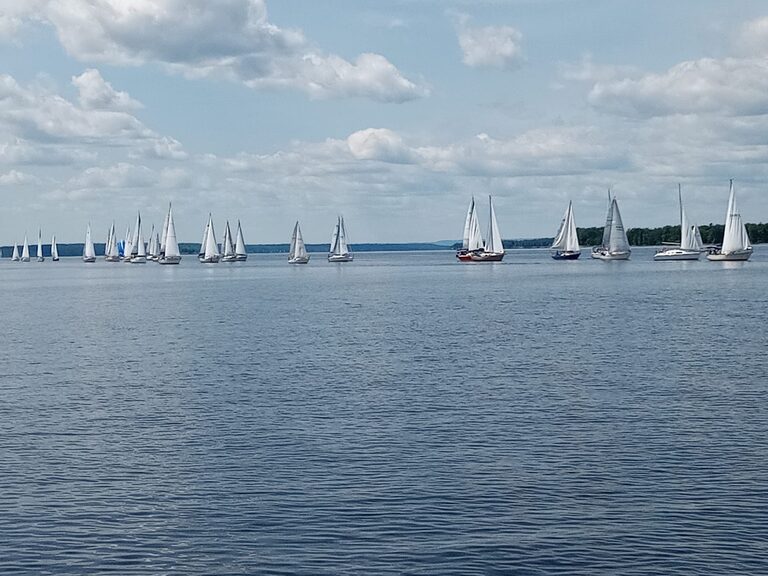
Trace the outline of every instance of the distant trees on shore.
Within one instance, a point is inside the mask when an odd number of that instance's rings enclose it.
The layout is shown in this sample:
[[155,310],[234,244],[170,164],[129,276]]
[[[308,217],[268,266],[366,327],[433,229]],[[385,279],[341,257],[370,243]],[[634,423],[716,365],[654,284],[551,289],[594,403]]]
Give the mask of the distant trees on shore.
[[[680,241],[680,226],[670,226],[655,228],[634,228],[627,230],[627,235],[630,245],[639,246],[647,246],[660,245],[664,243],[676,243]],[[725,227],[722,224],[699,225],[703,243],[708,244],[721,244]],[[599,245],[602,239],[603,227],[593,227],[591,228],[581,228],[577,229],[580,244],[587,246]],[[761,223],[757,224],[746,224],[747,230],[752,243],[768,243],[768,223]]]

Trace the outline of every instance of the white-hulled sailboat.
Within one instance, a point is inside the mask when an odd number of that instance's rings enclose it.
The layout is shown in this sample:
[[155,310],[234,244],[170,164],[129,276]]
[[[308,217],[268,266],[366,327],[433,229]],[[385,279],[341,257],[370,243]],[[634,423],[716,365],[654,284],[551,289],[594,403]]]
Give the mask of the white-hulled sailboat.
[[706,258],[711,261],[745,261],[749,259],[752,254],[753,250],[746,228],[736,204],[733,183],[731,178],[730,183],[729,201],[726,216],[723,241],[720,249],[711,251]]
[[238,219],[237,231],[235,243],[235,253],[236,261],[247,261],[247,252],[244,240],[240,222]]
[[305,246],[298,221],[297,221],[293,230],[290,247],[288,264],[308,264],[310,257]]
[[235,262],[236,258],[235,249],[233,244],[231,232],[228,220],[227,219],[225,226],[224,238],[223,238],[221,250],[222,255],[221,260],[223,262]]
[[209,218],[204,233],[203,240],[198,258],[201,263],[218,263],[220,259],[220,255],[215,236],[214,227],[211,214],[209,212]]
[[353,260],[353,255],[348,245],[347,235],[344,222],[343,216],[339,215],[332,236],[328,258],[328,262],[349,262]]
[[593,248],[591,256],[596,259],[607,260],[629,260],[631,251],[618,206],[616,198],[611,199],[603,235],[602,244]]
[[11,260],[17,262],[20,260],[18,245],[15,241],[14,246],[12,254]]
[[105,260],[108,262],[120,262],[120,255],[118,243],[116,236],[114,221],[109,229],[107,241],[105,245]]
[[25,233],[21,256],[20,258],[20,262],[30,262],[30,253],[28,241],[27,234]]
[[457,251],[456,256],[460,261],[472,261],[471,254],[483,248],[484,243],[480,229],[475,200],[473,195],[470,202],[465,220],[462,247]]
[[90,222],[87,227],[82,258],[85,263],[92,263],[96,261],[96,256],[94,244],[92,240]]
[[60,260],[59,256],[56,239],[55,235],[52,236],[51,245],[51,260],[55,262]]
[[37,250],[36,252],[37,262],[44,262],[45,258],[43,252],[41,229],[38,231]]
[[172,214],[172,209],[169,203],[169,209],[164,227],[166,231],[165,239],[160,243],[163,247],[161,251],[161,255],[158,262],[164,265],[179,264],[182,258],[180,252],[176,236],[175,227]]
[[659,261],[688,260],[698,260],[703,246],[699,242],[700,235],[698,232],[698,227],[694,225],[690,225],[683,207],[680,184],[678,188],[680,219],[681,239],[679,247],[678,245],[659,250],[654,256],[654,260]]
[[581,252],[572,208],[572,203],[570,201],[562,220],[557,234],[550,249],[552,258],[556,260],[574,260],[579,258]]
[[139,264],[145,264],[147,260],[146,255],[146,249],[141,228],[141,221],[140,212],[137,212],[137,220],[131,244],[131,249],[129,257],[128,256],[130,263]]
[[489,226],[485,244],[481,249],[469,252],[472,262],[498,262],[503,260],[505,253],[495,214],[495,212],[491,196],[489,194]]

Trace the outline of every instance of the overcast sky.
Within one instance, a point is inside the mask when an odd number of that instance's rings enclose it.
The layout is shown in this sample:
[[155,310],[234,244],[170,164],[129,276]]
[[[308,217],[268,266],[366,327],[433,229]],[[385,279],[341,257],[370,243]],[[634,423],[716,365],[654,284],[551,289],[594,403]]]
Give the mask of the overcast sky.
[[307,242],[328,242],[336,213],[344,213],[352,242],[424,241],[460,238],[469,196],[478,195],[484,218],[487,195],[492,193],[503,238],[553,236],[568,200],[573,199],[578,226],[602,225],[608,187],[615,191],[626,227],[673,225],[677,216],[676,184],[681,183],[690,218],[698,223],[723,222],[729,178],[734,178],[742,214],[750,223],[768,220],[768,6],[764,0],[391,0],[0,0],[0,244],[9,244],[42,227],[45,239],[55,232],[60,241],[81,241],[90,220],[100,241],[112,219],[122,231],[140,208],[145,222],[159,224],[171,199],[181,241],[199,241],[209,210],[221,231],[224,219],[241,219],[249,243],[288,242],[294,221],[300,219]]

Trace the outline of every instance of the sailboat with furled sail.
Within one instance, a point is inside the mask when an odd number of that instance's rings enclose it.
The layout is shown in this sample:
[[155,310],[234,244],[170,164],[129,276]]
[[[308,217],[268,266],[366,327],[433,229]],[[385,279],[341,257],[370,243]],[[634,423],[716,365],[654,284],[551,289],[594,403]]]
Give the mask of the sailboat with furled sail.
[[350,248],[349,249],[347,234],[345,227],[343,216],[339,215],[332,236],[328,258],[328,262],[349,262],[353,260],[353,255]]
[[592,258],[604,260],[629,260],[631,251],[621,216],[616,198],[612,197],[609,208],[604,229],[602,242],[600,246],[594,247],[591,254]]
[[166,265],[179,264],[182,258],[177,240],[171,207],[169,203],[169,209],[164,226],[166,232],[166,236],[161,243],[162,247],[161,251],[161,255],[158,261],[161,264]]
[[308,253],[303,239],[298,221],[297,221],[293,230],[290,247],[288,264],[308,264],[310,257]]
[[733,182],[731,178],[730,183],[729,199],[725,223],[723,240],[720,249],[711,251],[706,258],[711,261],[747,261],[752,254],[753,250],[746,228],[736,204]]
[[484,246],[480,249],[470,252],[470,257],[473,262],[499,262],[503,260],[505,253],[501,236],[498,226],[491,196],[489,194],[489,225],[488,232]]
[[572,207],[572,203],[570,201],[562,220],[557,234],[550,248],[552,258],[556,260],[574,260],[579,258],[581,252]]
[[96,261],[96,256],[94,244],[92,240],[90,222],[87,227],[82,259],[86,263],[92,263]]
[[681,237],[680,244],[659,250],[654,256],[655,261],[697,260],[699,259],[702,248],[700,241],[700,234],[696,225],[690,225],[682,203],[681,186],[678,186]]

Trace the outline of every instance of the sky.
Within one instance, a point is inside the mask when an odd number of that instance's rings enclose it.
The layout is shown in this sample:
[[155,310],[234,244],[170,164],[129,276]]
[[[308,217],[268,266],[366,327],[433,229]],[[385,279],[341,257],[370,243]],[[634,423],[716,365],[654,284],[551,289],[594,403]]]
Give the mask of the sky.
[[90,221],[99,241],[113,221],[121,231],[141,212],[144,224],[159,226],[171,201],[180,241],[198,242],[210,211],[218,230],[240,218],[247,243],[286,243],[298,218],[307,242],[328,242],[337,214],[343,213],[351,242],[435,241],[460,238],[470,196],[476,195],[484,221],[491,194],[503,238],[553,237],[569,200],[573,201],[577,226],[600,226],[604,222],[609,187],[618,200],[626,227],[650,227],[677,223],[677,188],[680,183],[689,218],[700,224],[723,223],[730,178],[734,178],[738,204],[746,222],[768,221],[768,3],[758,0],[327,0],[0,0],[0,244],[8,245],[41,228],[46,239],[55,233],[59,242],[80,242]]

